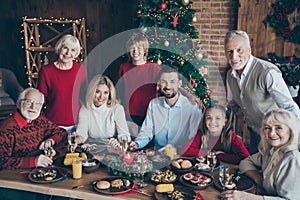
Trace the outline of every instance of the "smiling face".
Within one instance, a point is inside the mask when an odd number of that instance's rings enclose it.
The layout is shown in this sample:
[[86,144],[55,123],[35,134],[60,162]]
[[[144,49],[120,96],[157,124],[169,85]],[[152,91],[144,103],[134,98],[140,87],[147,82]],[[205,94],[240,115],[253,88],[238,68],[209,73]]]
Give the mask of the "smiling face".
[[272,147],[276,147],[276,148],[280,147],[288,142],[290,137],[290,130],[287,125],[281,123],[275,122],[271,124],[265,124],[263,127],[263,133],[266,140]]
[[104,84],[101,84],[97,86],[95,91],[94,100],[94,105],[97,107],[102,106],[100,105],[106,104],[109,99],[109,88],[108,86]]
[[172,72],[170,73],[162,73],[162,74],[159,81],[160,89],[163,95],[168,99],[170,99],[174,97],[178,94],[178,90],[181,85],[182,85],[182,81],[179,78],[177,73],[176,72]]
[[146,62],[145,57],[145,50],[143,46],[143,45],[136,43],[138,44],[135,44],[129,47],[129,54],[133,64],[137,65],[142,64],[144,64]]
[[225,45],[225,55],[230,66],[235,70],[242,71],[246,65],[249,60],[251,53],[251,48],[248,46],[245,38],[239,35],[236,35],[236,36],[228,40]]
[[220,136],[221,132],[226,123],[226,118],[225,114],[222,110],[214,108],[211,108],[206,111],[205,122],[207,128],[210,134],[210,135],[215,136]]
[[70,45],[65,44],[61,49],[59,53],[59,60],[64,63],[69,63],[71,62],[76,58],[77,52],[75,47],[73,47]]
[[29,91],[25,96],[25,98],[20,100],[20,110],[22,115],[27,121],[31,121],[37,119],[40,114],[42,107],[43,103],[43,98],[41,94],[39,92],[35,91]]

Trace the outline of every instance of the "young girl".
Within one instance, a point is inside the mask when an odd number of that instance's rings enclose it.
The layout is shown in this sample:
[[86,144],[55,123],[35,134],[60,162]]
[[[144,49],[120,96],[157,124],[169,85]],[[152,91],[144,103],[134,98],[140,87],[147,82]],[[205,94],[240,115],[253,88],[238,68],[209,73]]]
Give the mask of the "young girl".
[[215,151],[218,159],[222,161],[230,163],[237,164],[243,159],[249,156],[249,153],[244,145],[237,136],[237,134],[232,131],[232,121],[233,115],[231,111],[227,112],[225,106],[215,104],[207,108],[203,116],[201,123],[200,128],[197,133],[193,140],[185,145],[183,152],[183,156],[206,156],[209,151]]

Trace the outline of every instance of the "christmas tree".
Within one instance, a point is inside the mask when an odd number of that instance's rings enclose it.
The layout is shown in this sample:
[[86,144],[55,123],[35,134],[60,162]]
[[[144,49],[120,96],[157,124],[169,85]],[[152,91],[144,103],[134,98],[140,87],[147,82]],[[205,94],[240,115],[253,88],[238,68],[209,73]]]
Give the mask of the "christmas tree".
[[200,44],[194,40],[198,38],[198,34],[195,27],[191,23],[197,21],[196,17],[194,16],[195,10],[191,8],[192,1],[188,0],[143,0],[138,7],[138,11],[137,14],[139,22],[140,31],[148,38],[150,45],[148,56],[149,62],[156,62],[160,65],[163,64],[169,66],[176,66],[181,74],[185,77],[184,86],[187,89],[192,93],[200,98],[205,106],[210,105],[213,101],[211,98],[211,90],[209,90],[206,82],[207,76],[206,61],[204,60],[206,57]]

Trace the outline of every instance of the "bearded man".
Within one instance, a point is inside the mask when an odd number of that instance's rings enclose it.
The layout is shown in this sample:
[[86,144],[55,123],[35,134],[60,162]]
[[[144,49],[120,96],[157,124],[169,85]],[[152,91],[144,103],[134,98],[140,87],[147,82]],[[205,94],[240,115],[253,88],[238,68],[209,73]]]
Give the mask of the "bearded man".
[[146,117],[143,123],[140,131],[136,139],[129,144],[131,151],[143,148],[154,138],[154,146],[158,149],[170,144],[179,148],[183,144],[192,139],[195,135],[199,126],[202,114],[202,111],[197,104],[192,104],[189,99],[180,93],[179,89],[182,85],[182,80],[181,76],[175,67],[171,67],[163,66],[160,71],[158,83],[162,96],[156,98],[151,101],[148,107]]

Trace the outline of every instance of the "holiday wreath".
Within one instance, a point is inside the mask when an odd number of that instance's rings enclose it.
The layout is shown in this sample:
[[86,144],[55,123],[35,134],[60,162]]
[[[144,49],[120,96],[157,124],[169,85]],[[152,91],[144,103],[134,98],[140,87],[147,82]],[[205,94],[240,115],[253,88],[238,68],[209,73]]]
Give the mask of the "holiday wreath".
[[[283,39],[293,43],[300,43],[300,25],[297,24],[294,28],[290,28],[290,23],[288,19],[288,16],[296,10],[300,8],[300,0],[280,0],[272,4],[273,12],[273,13],[267,16],[265,21],[269,23],[271,27],[272,27],[276,30],[276,34],[282,36]],[[294,18],[292,22],[296,21]]]

